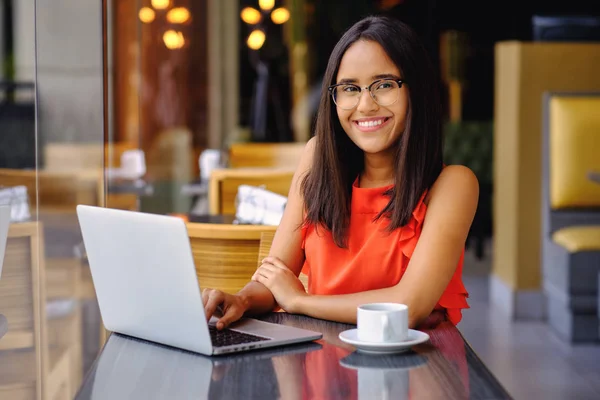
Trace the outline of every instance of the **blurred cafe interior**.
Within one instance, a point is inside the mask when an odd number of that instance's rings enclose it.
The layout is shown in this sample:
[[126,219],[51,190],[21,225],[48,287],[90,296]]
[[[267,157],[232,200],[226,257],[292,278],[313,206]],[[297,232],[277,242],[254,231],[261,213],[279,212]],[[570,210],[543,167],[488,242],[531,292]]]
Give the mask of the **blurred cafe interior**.
[[[471,298],[458,329],[489,370],[514,398],[600,398],[600,201],[600,7],[597,1],[572,0],[567,2],[529,1],[421,0],[0,0],[0,205],[11,204],[10,225],[0,280],[0,331],[0,399],[74,399],[110,334],[103,328],[75,208],[81,204],[181,217],[186,221],[198,276],[203,285],[235,293],[249,280],[257,266],[262,237],[275,232],[299,157],[313,130],[329,54],[344,31],[365,15],[384,14],[408,23],[423,40],[437,70],[443,95],[445,164],[465,164],[478,176],[480,191],[478,208],[466,245],[464,280]],[[264,195],[265,206],[253,200]]]

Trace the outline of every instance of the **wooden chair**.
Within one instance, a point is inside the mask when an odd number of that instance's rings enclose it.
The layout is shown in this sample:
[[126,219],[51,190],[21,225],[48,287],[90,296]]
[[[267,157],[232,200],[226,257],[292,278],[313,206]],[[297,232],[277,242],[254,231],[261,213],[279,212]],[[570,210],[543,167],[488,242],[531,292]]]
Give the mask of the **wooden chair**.
[[103,167],[110,168],[119,167],[122,154],[127,150],[138,149],[138,144],[131,142],[119,142],[115,143],[95,143],[91,144],[73,143],[50,143],[44,146],[44,172],[49,173],[63,173],[68,172],[77,176],[80,186],[94,187],[97,192],[96,198],[89,198],[79,203],[93,205],[97,204],[111,208],[130,210],[138,210],[137,196],[132,194],[110,193],[110,186],[106,194],[104,187],[104,172]]
[[[261,232],[260,243],[258,258],[258,262],[259,266],[263,259],[269,255],[271,246],[276,232]],[[299,278],[303,284],[306,291],[308,291],[308,276],[300,271]]]
[[226,214],[235,214],[235,200],[238,188],[242,184],[254,186],[259,186],[263,185],[268,190],[286,196],[288,195],[294,173],[294,170],[288,169],[248,168],[227,168],[225,169],[216,169],[211,172],[209,184],[209,212],[211,215]]
[[89,177],[80,178],[77,174],[70,172],[57,172],[38,170],[0,169],[0,186],[8,187],[17,186],[26,186],[32,211],[36,209],[39,200],[40,209],[52,212],[62,212],[66,211],[75,212],[75,206],[78,204],[95,204],[97,200],[98,182],[100,175],[96,175],[93,179]]
[[295,169],[299,162],[305,147],[306,143],[302,142],[294,142],[292,143],[235,143],[230,145],[229,152],[229,165],[232,168],[249,167],[281,167]]
[[232,294],[236,293],[244,287],[250,280],[257,268],[257,263],[261,238],[261,234],[266,233],[274,234],[276,227],[272,226],[188,223],[187,228],[199,282],[202,289],[207,287],[219,289]]
[[41,224],[37,222],[11,224],[5,255],[3,275],[0,285],[0,309],[7,318],[9,325],[9,331],[0,342],[0,398],[37,399],[71,399],[74,394],[71,382],[70,367],[71,358],[68,347],[49,347],[47,337],[45,272],[43,253],[44,245]]

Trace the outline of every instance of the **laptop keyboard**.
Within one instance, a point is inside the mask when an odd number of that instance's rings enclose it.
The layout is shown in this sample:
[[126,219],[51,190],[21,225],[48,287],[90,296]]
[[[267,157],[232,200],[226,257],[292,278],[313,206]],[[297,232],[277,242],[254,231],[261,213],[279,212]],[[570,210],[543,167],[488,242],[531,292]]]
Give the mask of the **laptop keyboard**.
[[233,345],[256,342],[270,340],[270,338],[253,335],[232,330],[226,329],[220,331],[219,332],[215,326],[209,325],[209,330],[213,347],[223,347]]

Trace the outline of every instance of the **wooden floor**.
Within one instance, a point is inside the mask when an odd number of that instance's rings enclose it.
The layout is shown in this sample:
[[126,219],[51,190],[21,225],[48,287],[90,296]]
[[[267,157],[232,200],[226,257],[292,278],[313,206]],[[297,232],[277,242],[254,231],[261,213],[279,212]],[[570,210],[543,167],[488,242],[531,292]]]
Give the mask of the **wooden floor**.
[[501,311],[491,306],[488,300],[488,285],[489,263],[478,261],[466,256],[464,278],[466,287],[470,294],[469,302],[471,309],[465,311],[459,327],[466,339],[493,373],[515,399],[600,399],[600,345],[570,345],[563,342],[549,330],[545,322],[537,321],[511,322]]

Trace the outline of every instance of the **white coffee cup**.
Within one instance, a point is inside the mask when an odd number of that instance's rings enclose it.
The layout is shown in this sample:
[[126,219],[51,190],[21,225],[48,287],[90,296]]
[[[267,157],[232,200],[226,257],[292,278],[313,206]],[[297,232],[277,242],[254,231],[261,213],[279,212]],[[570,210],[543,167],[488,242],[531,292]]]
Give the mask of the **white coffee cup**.
[[219,167],[221,160],[221,154],[220,150],[216,149],[206,149],[202,151],[199,157],[199,166],[201,178],[204,181],[208,181],[212,170]]
[[407,340],[408,336],[408,308],[405,304],[391,303],[372,303],[359,306],[357,310],[357,325],[358,339],[361,341],[377,343],[396,342],[401,342]]

